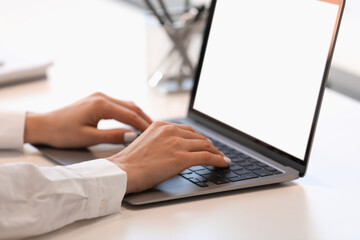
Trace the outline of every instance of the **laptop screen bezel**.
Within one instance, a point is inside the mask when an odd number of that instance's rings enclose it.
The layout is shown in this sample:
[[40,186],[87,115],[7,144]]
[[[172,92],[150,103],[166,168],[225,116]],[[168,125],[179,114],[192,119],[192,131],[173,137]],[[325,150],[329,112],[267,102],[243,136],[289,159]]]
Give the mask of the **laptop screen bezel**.
[[188,112],[188,118],[201,123],[202,124],[216,132],[220,133],[226,137],[245,146],[286,166],[292,167],[298,171],[300,177],[305,175],[308,164],[317,123],[318,121],[321,105],[332,60],[334,49],[344,9],[345,0],[318,0],[338,5],[339,9],[336,22],[334,29],[330,47],[320,88],[318,98],[306,149],[305,156],[303,160],[295,157],[275,147],[232,127],[225,124],[193,108],[198,85],[200,77],[205,54],[206,49],[211,29],[211,25],[216,7],[217,0],[212,0],[206,25],[203,37],[203,42],[198,63],[194,77],[194,86],[191,95]]

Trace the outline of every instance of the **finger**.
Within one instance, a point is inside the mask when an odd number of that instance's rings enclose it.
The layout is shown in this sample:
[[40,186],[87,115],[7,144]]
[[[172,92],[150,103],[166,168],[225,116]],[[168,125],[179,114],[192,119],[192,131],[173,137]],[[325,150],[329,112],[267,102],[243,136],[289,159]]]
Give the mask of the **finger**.
[[184,161],[186,162],[185,165],[187,165],[187,169],[188,168],[192,166],[203,165],[207,165],[219,167],[227,167],[230,165],[231,161],[230,159],[224,156],[205,151],[200,151],[202,152],[193,152],[185,153]]
[[173,131],[172,135],[176,135],[185,139],[190,139],[207,140],[208,142],[208,139],[204,136],[197,132],[194,132],[178,128],[179,127],[175,127],[174,132]]
[[132,126],[141,131],[145,131],[149,126],[150,124],[143,118],[135,112],[130,109],[126,108],[122,106],[118,105],[106,100],[106,105],[102,108],[104,117],[106,119],[114,119],[116,120]]
[[93,142],[93,144],[107,143],[118,144],[125,144],[130,143],[136,139],[138,135],[137,133],[131,130],[125,129],[110,129],[102,130],[88,127],[87,131],[90,138],[89,140]]
[[[130,102],[124,102],[123,104],[129,108],[136,112],[141,116],[149,123],[151,124],[154,121],[146,114],[145,114],[143,110],[134,103]],[[116,100],[115,98],[114,100]]]
[[223,156],[224,156],[223,153],[218,150],[210,141],[206,140],[185,140],[183,144],[186,149],[191,152],[207,151],[215,154],[219,154]]
[[183,124],[171,123],[167,123],[173,125],[181,129],[196,133],[201,134],[199,133],[190,126],[188,125]]
[[190,126],[188,125],[181,124],[171,123],[173,125],[183,130],[191,132],[196,134],[199,138],[200,139],[205,139],[211,142],[211,140],[207,137],[197,131]]
[[161,127],[170,135],[176,135],[180,136],[184,138],[191,139],[207,139],[206,137],[196,131],[191,127],[186,125],[170,123],[162,122],[155,122],[154,127],[156,128]]
[[103,93],[103,97],[115,104],[125,107],[129,109],[130,109],[135,112],[139,115],[146,121],[150,124],[153,122],[150,117],[146,115],[143,111],[143,110],[133,103],[129,102],[127,102],[113,98],[104,94]]
[[180,129],[187,130],[193,132],[198,133],[197,131],[192,128],[192,127],[188,125],[175,123],[161,121],[157,121],[153,123],[154,127],[158,127],[171,126],[176,127]]

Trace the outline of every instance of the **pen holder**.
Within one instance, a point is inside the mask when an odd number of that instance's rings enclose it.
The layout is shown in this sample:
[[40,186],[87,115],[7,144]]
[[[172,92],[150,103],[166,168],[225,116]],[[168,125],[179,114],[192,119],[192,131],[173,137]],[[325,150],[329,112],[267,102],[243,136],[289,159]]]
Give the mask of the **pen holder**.
[[[172,14],[173,22],[161,24],[158,17],[151,13],[148,15],[147,36],[147,62],[148,84],[151,87],[163,93],[172,93],[191,90],[193,86],[193,78],[197,64],[203,39],[203,33],[207,16],[207,8],[190,8],[187,12]],[[163,12],[160,17],[164,17]]]

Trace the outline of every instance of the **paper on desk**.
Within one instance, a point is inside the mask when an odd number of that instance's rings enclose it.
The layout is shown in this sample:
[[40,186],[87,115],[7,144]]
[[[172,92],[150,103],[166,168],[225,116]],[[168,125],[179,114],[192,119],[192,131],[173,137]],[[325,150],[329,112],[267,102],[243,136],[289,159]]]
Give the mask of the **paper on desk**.
[[0,48],[0,87],[3,86],[15,83],[25,82],[46,76],[46,72],[49,67],[53,64],[51,60],[39,59],[28,57],[22,56],[16,53],[9,50],[3,49]]

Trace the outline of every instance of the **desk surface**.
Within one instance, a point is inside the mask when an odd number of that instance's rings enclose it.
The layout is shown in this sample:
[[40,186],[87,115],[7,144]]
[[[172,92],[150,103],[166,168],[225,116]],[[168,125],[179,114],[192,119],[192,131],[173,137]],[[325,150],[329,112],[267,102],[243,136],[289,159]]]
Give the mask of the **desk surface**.
[[[241,239],[360,239],[360,233],[357,228],[360,215],[360,191],[358,185],[360,181],[360,158],[358,153],[360,130],[360,104],[328,89],[325,95],[307,175],[302,179],[283,184],[189,199],[137,208],[123,205],[121,213],[97,219],[80,221],[48,234],[32,239]],[[106,0],[63,0],[41,1],[10,0],[0,2],[0,14],[3,18],[0,22],[0,45],[11,47],[23,52],[40,54],[52,58],[56,63],[50,71],[48,80],[41,81],[0,89],[0,109],[24,109],[32,111],[46,111],[69,103],[95,91],[102,91],[115,97],[133,100],[154,118],[158,119],[185,115],[189,97],[186,93],[167,96],[158,94],[146,88],[145,61],[146,29],[144,19],[133,9],[116,1]],[[54,164],[46,159],[30,145],[25,145],[23,152],[0,152],[0,163],[23,161],[33,162],[41,166],[50,166]]]

